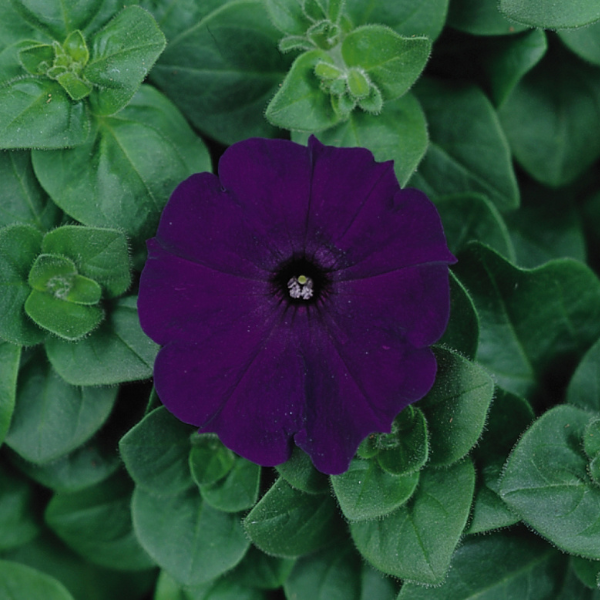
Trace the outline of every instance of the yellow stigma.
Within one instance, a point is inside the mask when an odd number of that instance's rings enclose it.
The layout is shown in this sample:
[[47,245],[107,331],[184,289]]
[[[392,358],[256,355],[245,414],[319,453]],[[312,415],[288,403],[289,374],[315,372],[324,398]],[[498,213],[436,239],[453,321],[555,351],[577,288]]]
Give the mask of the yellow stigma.
[[300,285],[304,285],[307,283],[308,279],[306,276],[302,275],[301,275],[299,276],[298,276],[297,280]]

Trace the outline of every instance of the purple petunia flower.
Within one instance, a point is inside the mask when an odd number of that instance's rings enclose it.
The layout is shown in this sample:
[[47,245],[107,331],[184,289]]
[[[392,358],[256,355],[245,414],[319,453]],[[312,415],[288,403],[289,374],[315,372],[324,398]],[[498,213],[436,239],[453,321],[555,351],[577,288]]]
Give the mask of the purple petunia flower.
[[312,136],[307,147],[283,140],[251,139],[232,145],[219,161],[219,177],[209,173],[195,174],[177,187],[163,213],[156,237],[148,241],[149,256],[140,281],[139,314],[143,330],[162,347],[154,366],[155,387],[164,405],[182,421],[199,427],[201,432],[216,432],[226,447],[265,467],[279,464],[289,459],[292,441],[309,454],[318,470],[334,475],[345,471],[360,442],[371,432],[389,432],[394,418],[403,408],[427,394],[435,379],[436,361],[429,347],[444,333],[449,314],[448,264],[456,261],[448,249],[437,210],[421,191],[399,188],[391,162],[376,163],[368,149],[326,147]]

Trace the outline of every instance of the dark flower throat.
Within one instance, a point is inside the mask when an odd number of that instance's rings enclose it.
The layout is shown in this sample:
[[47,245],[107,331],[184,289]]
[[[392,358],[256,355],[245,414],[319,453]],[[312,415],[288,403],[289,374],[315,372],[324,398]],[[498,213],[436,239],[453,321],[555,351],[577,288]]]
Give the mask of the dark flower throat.
[[330,287],[330,280],[325,270],[309,259],[304,256],[295,256],[281,264],[272,276],[271,281],[276,295],[290,305],[295,306],[308,306],[316,304],[323,299]]

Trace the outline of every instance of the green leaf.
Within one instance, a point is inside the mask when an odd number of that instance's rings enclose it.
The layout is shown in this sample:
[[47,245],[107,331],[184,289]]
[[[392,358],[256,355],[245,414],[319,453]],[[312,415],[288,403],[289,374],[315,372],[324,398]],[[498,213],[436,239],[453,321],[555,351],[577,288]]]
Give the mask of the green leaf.
[[[5,557],[39,570],[59,580],[73,595],[75,599],[96,600],[146,600],[155,583],[156,575],[152,570],[136,571],[118,571],[102,568],[85,560],[71,550],[47,528],[43,533],[30,543],[11,552]],[[49,600],[46,595],[36,596],[35,600]],[[25,600],[33,600],[30,596]]]
[[42,244],[43,252],[68,256],[75,264],[79,273],[94,280],[104,288],[105,297],[112,298],[123,294],[131,284],[131,278],[127,240],[124,234],[119,230],[88,227],[72,226],[63,226],[45,234]]
[[454,269],[461,280],[469,290],[476,306],[481,325],[477,361],[493,373],[500,386],[511,392],[528,397],[546,391],[550,393],[556,388],[552,383],[570,371],[570,363],[578,359],[600,335],[600,283],[589,267],[570,259],[553,260],[538,268],[530,270],[516,268],[493,251],[475,242]]
[[283,83],[269,104],[265,114],[270,123],[278,127],[300,131],[311,132],[326,129],[336,124],[340,119],[333,109],[330,95],[321,89],[320,81],[314,71],[319,61],[328,60],[328,54],[322,50],[313,50],[301,54],[294,62]]
[[563,575],[563,560],[560,554],[550,546],[532,537],[517,533],[513,534],[498,534],[468,538],[456,551],[448,577],[442,586],[434,588],[426,588],[410,583],[405,583],[397,600],[494,600],[502,598],[518,598],[522,600],[547,600],[554,599],[562,583]]
[[122,462],[112,445],[112,440],[101,440],[95,437],[69,454],[49,463],[38,465],[28,462],[17,455],[12,455],[11,459],[16,466],[29,477],[42,485],[51,489],[56,492],[74,492],[101,482],[122,467]]
[[[154,235],[162,209],[176,185],[193,173],[210,170],[210,159],[204,143],[195,135],[172,103],[150,86],[143,86],[126,108],[113,117],[104,117],[96,120],[94,132],[86,144],[76,148],[54,152],[33,152],[33,162],[37,177],[55,202],[73,218],[91,227],[110,227],[127,233],[134,243],[134,255],[140,268],[145,256],[145,240]],[[122,201],[113,202],[116,197]]]
[[49,600],[75,600],[63,585],[54,578],[24,565],[0,559],[0,595],[11,600],[36,600],[40,599]]
[[26,47],[20,50],[18,54],[19,60],[24,69],[31,75],[44,75],[54,63],[55,54],[54,47],[49,44],[38,44]]
[[523,78],[499,110],[499,117],[517,162],[534,178],[549,187],[559,187],[577,179],[600,155],[600,139],[588,124],[600,120],[600,72],[562,48],[551,46],[542,61]]
[[184,591],[185,595],[185,600],[267,600],[266,593],[260,590],[245,587],[240,585],[226,576],[197,586],[186,587]]
[[443,336],[437,344],[448,347],[460,353],[467,358],[473,360],[477,350],[479,335],[479,319],[473,301],[465,288],[450,270],[450,297],[451,305],[449,322]]
[[79,340],[92,331],[99,325],[104,316],[102,309],[96,306],[89,306],[82,304],[75,304],[52,294],[33,289],[24,304],[25,312],[36,324],[59,337],[69,342]]
[[404,36],[424,35],[433,41],[441,32],[445,21],[448,8],[448,0],[421,0],[417,3],[412,0],[396,0],[392,2],[385,0],[374,0],[367,3],[362,0],[346,0],[345,9],[350,19],[355,27],[369,23],[381,23],[390,27],[397,33]]
[[586,242],[584,237],[582,220],[578,206],[573,202],[565,202],[565,197],[570,191],[565,189],[551,190],[532,181],[521,187],[523,201],[520,210],[507,215],[506,220],[516,252],[517,264],[522,267],[531,268],[537,267],[553,259],[570,257],[582,262],[586,261]]
[[98,385],[109,385],[126,381],[148,379],[151,375],[155,358],[159,348],[141,329],[136,307],[137,297],[129,296],[115,301],[107,310],[106,318],[92,334],[77,342],[70,342],[54,337],[46,340],[46,350],[50,361],[60,376],[73,385],[93,386]]
[[93,18],[100,9],[103,0],[82,0],[76,3],[66,3],[60,0],[13,0],[13,5],[25,20],[38,29],[48,34],[53,38],[61,42],[74,30],[81,29]]
[[94,35],[91,41],[90,59],[83,72],[83,76],[95,86],[90,98],[92,112],[97,115],[108,116],[117,112],[129,103],[166,45],[166,40],[155,20],[150,13],[138,6],[129,6],[120,12],[100,31]]
[[0,192],[0,227],[17,223],[27,223],[33,225],[42,230],[50,229],[58,224],[60,217],[60,211],[56,205],[50,201],[38,182],[33,171],[30,152],[22,151],[6,151],[0,153],[0,179],[3,183]]
[[553,408],[540,417],[523,436],[509,458],[500,485],[500,496],[527,524],[562,550],[594,559],[600,559],[600,488],[591,482],[586,469],[587,460],[581,446],[584,429],[590,420],[590,414],[574,406],[562,405]]
[[417,96],[425,112],[429,128],[430,144],[426,155],[410,184],[426,192],[430,197],[469,192],[484,193],[500,211],[517,208],[519,204],[519,193],[511,159],[509,147],[493,107],[481,90],[473,85],[457,85],[422,79],[416,89]]
[[262,550],[272,555],[292,558],[307,554],[334,542],[341,529],[341,523],[336,518],[337,508],[333,498],[324,494],[306,494],[291,487],[283,478],[279,478],[243,521],[247,533],[254,544]]
[[21,353],[21,347],[11,343],[0,340],[0,446],[1,446],[8,431],[14,410],[15,404],[17,380],[18,371]]
[[551,29],[578,27],[591,23],[600,19],[600,6],[592,0],[571,0],[567,3],[560,2],[556,3],[549,3],[542,0],[500,0],[499,9],[511,19],[530,26]]
[[421,73],[429,57],[431,49],[431,43],[427,37],[402,37],[389,28],[379,25],[365,25],[355,29],[344,37],[341,47],[342,58],[348,67],[359,67],[365,70],[382,93],[384,100],[392,100],[404,94],[414,83]]
[[308,18],[303,10],[302,3],[295,0],[291,1],[287,0],[266,0],[265,4],[269,17],[274,25],[282,32],[291,35],[303,36],[312,24],[311,20]]
[[303,492],[317,494],[326,493],[330,491],[329,478],[315,468],[309,456],[297,446],[294,444],[290,458],[286,462],[276,466],[277,471],[289,485]]
[[350,544],[346,544],[340,548],[338,544],[334,547],[325,549],[298,560],[284,585],[286,597],[298,600],[360,600],[361,594],[361,558]]
[[583,409],[600,413],[600,338],[586,353],[583,357],[572,377],[567,388],[566,399],[568,403]]
[[483,430],[489,407],[493,398],[494,384],[491,378],[482,368],[447,349],[436,347],[435,351],[438,367],[435,383],[429,393],[416,404],[425,414],[429,430],[430,454],[429,464],[433,466],[448,466],[463,458],[478,440]]
[[[353,111],[347,120],[316,135],[323,144],[341,147],[365,147],[372,151],[376,161],[393,160],[395,173],[401,186],[404,186],[417,167],[425,152],[428,141],[425,117],[416,98],[409,92],[401,98],[386,103],[383,112],[379,115],[375,116],[360,110]],[[305,144],[309,134],[293,134],[291,139]]]
[[40,525],[37,518],[35,503],[35,496],[34,489],[30,482],[0,464],[0,529],[2,533],[0,540],[0,552],[28,543],[40,533]]
[[111,569],[129,571],[143,570],[154,567],[154,563],[139,544],[132,528],[130,507],[131,497],[131,482],[120,472],[112,477],[94,486],[72,493],[58,493],[53,496],[46,509],[45,516],[46,521],[53,531],[73,550],[91,562]]
[[353,459],[348,469],[345,473],[331,477],[333,488],[344,515],[350,522],[374,519],[387,515],[407,502],[414,492],[419,480],[419,472],[397,475],[384,471],[376,460]]
[[29,23],[24,19],[16,8],[19,3],[14,3],[10,0],[0,0],[0,9],[3,17],[0,23],[0,50],[10,46],[16,42],[31,39],[36,40],[40,38],[41,34]]
[[187,441],[191,443],[191,449],[188,453],[189,470],[194,481],[198,486],[209,485],[214,483],[226,476],[231,470],[235,461],[235,456],[233,452],[224,446],[215,434],[200,434],[196,433]]
[[160,497],[149,494],[137,487],[133,496],[132,511],[135,530],[142,545],[158,564],[183,585],[188,586],[200,584],[215,578],[232,568],[241,560],[248,548],[249,542],[236,515],[217,511],[203,502],[197,490],[193,488],[174,496]]
[[501,106],[509,96],[511,92],[518,83],[542,58],[546,52],[548,47],[546,35],[540,29],[536,29],[508,39],[503,38],[491,41],[483,56],[483,62],[490,85],[492,98],[497,106]]
[[464,250],[468,242],[477,240],[485,243],[510,260],[514,260],[515,252],[507,227],[501,215],[493,204],[487,199],[485,195],[473,193],[465,193],[446,196],[440,196],[435,199],[435,203],[443,223],[445,233],[449,248],[453,254],[457,255]]
[[108,417],[114,404],[118,388],[98,387],[78,388],[69,385],[59,377],[45,360],[38,350],[20,371],[18,380],[16,404],[9,432],[6,438],[6,444],[25,459],[35,463],[46,463],[66,455],[90,438],[100,427]]
[[419,486],[408,504],[380,520],[355,522],[350,525],[352,535],[360,554],[377,569],[393,576],[426,584],[437,584],[443,581],[450,564],[451,557],[467,521],[473,495],[475,473],[472,463],[468,460],[443,470],[424,469],[421,473]]
[[203,500],[215,509],[226,512],[239,512],[251,509],[256,503],[259,493],[261,469],[259,465],[238,456],[235,460],[232,468],[225,477],[211,484],[201,485],[200,490]]
[[253,136],[274,137],[278,131],[266,122],[263,115],[266,106],[287,72],[290,60],[279,53],[277,43],[281,34],[269,21],[263,2],[259,0],[240,0],[226,3],[176,38],[168,47],[152,71],[151,79],[173,99],[196,128],[226,145]]
[[158,496],[173,495],[184,491],[193,485],[188,462],[191,445],[190,440],[195,428],[178,420],[162,406],[147,415],[128,432],[119,442],[119,449],[128,472],[138,486],[148,492]]
[[87,139],[90,128],[90,118],[85,104],[81,102],[72,102],[59,83],[45,78],[25,77],[8,82],[0,87],[0,148],[7,149],[25,148],[54,149],[83,144]]
[[528,27],[510,20],[500,12],[497,0],[453,0],[450,4],[448,15],[448,24],[453,28],[470,34],[479,36],[504,35],[523,31]]
[[392,425],[392,434],[378,434],[376,443],[381,449],[377,455],[377,460],[381,468],[393,475],[405,475],[420,470],[428,460],[429,454],[429,446],[427,424],[424,416],[421,410],[409,405],[397,416]]
[[573,52],[583,59],[597,66],[600,66],[600,22],[583,28],[567,30],[560,30],[557,33],[563,43]]
[[591,589],[598,589],[599,587],[598,581],[600,581],[600,562],[593,560],[591,560],[576,556],[571,556],[570,562],[573,570],[581,582]]
[[295,563],[294,559],[289,559],[273,557],[265,554],[252,545],[251,545],[244,558],[231,574],[231,578],[242,585],[262,589],[276,589],[283,585],[292,569]]
[[478,478],[471,520],[467,533],[471,534],[485,532],[514,524],[521,519],[502,501],[499,495],[499,482],[506,459],[521,435],[534,419],[534,415],[530,405],[526,400],[498,388],[490,412],[487,427],[473,453],[476,464]]
[[46,334],[28,318],[24,309],[24,304],[31,291],[28,281],[29,269],[41,250],[42,233],[33,226],[17,224],[1,229],[0,236],[0,336],[6,340],[15,344],[28,346],[40,343],[44,338]]

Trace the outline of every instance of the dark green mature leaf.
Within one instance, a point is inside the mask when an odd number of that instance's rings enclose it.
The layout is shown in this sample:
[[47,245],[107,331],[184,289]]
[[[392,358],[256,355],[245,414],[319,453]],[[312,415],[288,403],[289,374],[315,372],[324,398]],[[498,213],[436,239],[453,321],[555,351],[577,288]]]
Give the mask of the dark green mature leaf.
[[62,584],[54,578],[41,572],[21,564],[0,559],[0,596],[12,600],[35,600],[39,599],[50,600],[75,600]]
[[458,86],[431,80],[421,80],[415,90],[425,112],[429,128],[430,144],[426,155],[410,184],[428,193],[431,197],[468,192],[484,193],[501,211],[517,208],[519,201],[519,194],[508,145],[493,107],[480,89],[472,85]]
[[330,488],[328,477],[315,468],[309,456],[303,451],[298,446],[294,445],[291,456],[286,462],[279,465],[276,468],[278,472],[289,485],[303,492],[319,494],[328,492]]
[[452,561],[452,566],[447,579],[442,586],[434,588],[426,588],[410,583],[405,583],[397,600],[498,600],[502,598],[512,598],[522,600],[554,600],[562,584],[564,559],[556,550],[531,536],[520,534],[498,533],[490,536],[471,537],[457,549]]
[[129,102],[165,47],[167,41],[150,13],[138,6],[129,6],[116,15],[102,30],[95,34],[91,41],[90,58],[83,72],[83,76],[93,84],[94,88],[90,97],[92,112],[97,115],[107,116],[115,114]]
[[473,301],[465,288],[450,270],[450,283],[451,309],[449,322],[444,334],[438,343],[443,346],[447,346],[460,353],[467,358],[473,360],[477,350],[479,335],[479,321]]
[[119,449],[129,474],[138,486],[148,492],[158,496],[177,494],[192,486],[193,482],[188,464],[188,457],[191,446],[190,438],[195,428],[178,420],[162,406],[147,415],[128,432],[119,442]]
[[184,588],[185,600],[269,600],[265,591],[246,587],[239,584],[226,575],[222,577],[205,584]]
[[600,488],[591,481],[586,468],[587,460],[582,447],[583,431],[591,419],[590,414],[574,406],[559,405],[542,415],[523,436],[508,460],[500,486],[500,496],[530,526],[564,551],[600,560]]
[[118,468],[122,467],[122,461],[111,445],[95,437],[69,454],[49,463],[38,465],[28,462],[15,454],[10,456],[12,462],[29,477],[42,485],[51,489],[56,492],[74,492],[99,483],[114,473]]
[[0,464],[0,530],[2,534],[0,538],[0,552],[12,548],[17,547],[30,541],[39,534],[40,526],[36,517],[34,502],[34,490],[30,482],[6,467]]
[[92,386],[99,385],[109,385],[122,382],[146,379],[151,376],[154,360],[159,348],[141,329],[137,312],[137,297],[130,296],[120,299],[109,306],[106,318],[92,334],[77,342],[69,342],[56,337],[49,338],[46,342],[46,352],[52,365],[64,380],[74,385]]
[[265,4],[269,17],[275,26],[281,31],[289,35],[303,36],[312,24],[311,20],[307,16],[303,9],[302,4],[296,0],[266,0]]
[[516,252],[516,264],[523,267],[532,268],[539,266],[552,259],[569,257],[585,262],[586,258],[586,245],[583,232],[583,222],[576,203],[576,190],[564,189],[552,190],[532,182],[522,186],[522,204],[521,209],[506,216],[506,220]]
[[60,211],[56,205],[50,201],[35,177],[32,167],[30,153],[25,151],[0,152],[0,180],[2,184],[0,191],[0,227],[16,223],[27,223],[35,226],[41,230],[47,230],[57,225],[60,219]]
[[295,563],[295,559],[289,559],[274,557],[265,554],[252,545],[241,562],[231,574],[231,578],[242,585],[262,589],[276,589],[283,585],[292,569]]
[[542,30],[536,29],[509,39],[492,40],[483,57],[483,61],[491,89],[491,94],[496,106],[501,106],[524,75],[528,72],[541,60],[547,49],[547,43],[546,36]]
[[[323,144],[341,147],[365,147],[372,151],[376,161],[393,160],[395,173],[401,186],[405,185],[424,155],[428,143],[427,128],[424,114],[414,95],[409,92],[402,97],[385,103],[383,113],[374,116],[361,110],[352,111],[348,119],[333,127],[317,133],[318,138]],[[293,134],[291,139],[305,144],[309,134]]]
[[600,120],[600,71],[582,61],[563,48],[551,46],[542,61],[523,78],[499,110],[499,117],[516,159],[529,174],[541,183],[553,187],[563,186],[577,178],[600,156],[600,139],[589,125]]
[[582,355],[600,335],[600,282],[590,269],[577,261],[566,259],[552,261],[538,268],[530,270],[516,268],[490,249],[475,242],[462,256],[455,269],[460,279],[468,288],[476,306],[481,325],[477,360],[494,374],[499,384],[508,391],[529,397],[533,393],[539,393],[549,375],[557,377],[569,367],[569,363]]
[[560,2],[554,3],[549,3],[542,0],[500,0],[499,9],[511,19],[530,26],[551,29],[578,27],[591,23],[600,19],[600,6],[593,0],[571,0],[567,3]]
[[273,137],[277,130],[266,122],[263,115],[266,106],[287,72],[290,59],[283,57],[276,48],[281,34],[269,21],[263,2],[256,0],[239,0],[227,4],[216,10],[176,38],[167,48],[152,71],[151,80],[167,93],[196,127],[211,137],[227,144],[252,136]]
[[86,141],[90,130],[90,119],[85,102],[72,102],[59,83],[46,78],[26,77],[9,81],[0,88],[0,148],[7,149],[27,148],[54,149],[80,145]]
[[90,22],[100,9],[103,0],[82,0],[76,3],[66,2],[60,0],[13,0],[13,5],[25,20],[33,26],[48,34],[53,38],[62,43],[69,33],[78,29],[82,29]]
[[[114,228],[125,232],[134,240],[134,257],[139,265],[143,261],[145,240],[154,234],[162,210],[170,194],[178,183],[193,173],[211,170],[210,159],[204,143],[196,136],[171,102],[150,86],[143,86],[125,109],[115,116],[96,119],[95,130],[88,143],[79,147],[55,152],[33,152],[33,162],[37,177],[56,203],[73,218],[89,226]],[[123,200],[114,203],[115,197]]]
[[568,385],[566,397],[568,403],[583,409],[595,411],[600,413],[600,339],[588,350],[579,364]]
[[284,585],[286,597],[298,600],[360,600],[361,594],[361,558],[349,543],[341,547],[337,545],[320,551],[298,560]]
[[235,566],[243,557],[250,545],[242,529],[238,516],[218,511],[204,503],[196,489],[192,488],[177,495],[166,497],[154,496],[137,487],[133,496],[132,510],[134,527],[141,544],[157,563],[179,582],[186,586],[197,585],[214,579]]
[[381,25],[365,25],[355,29],[345,36],[341,45],[341,52],[343,60],[348,67],[357,67],[365,70],[382,94],[384,100],[391,100],[400,97],[414,84],[424,68],[431,50],[431,43],[427,37],[402,37],[390,29]]
[[487,428],[473,453],[476,464],[478,478],[472,515],[467,533],[471,534],[485,532],[514,524],[521,519],[501,500],[499,493],[499,482],[503,467],[509,454],[521,435],[534,419],[533,410],[526,400],[498,388],[490,412]]
[[291,558],[301,556],[321,548],[335,541],[341,530],[341,522],[336,518],[337,508],[332,496],[322,494],[306,494],[291,487],[283,478],[279,478],[275,483],[243,521],[247,533],[258,548],[272,555]]
[[15,402],[18,371],[21,353],[21,346],[0,340],[0,445],[2,444],[8,431],[14,410]]
[[45,519],[53,531],[73,550],[91,562],[110,569],[129,571],[142,570],[154,567],[154,562],[140,546],[132,528],[130,505],[132,487],[129,479],[120,472],[112,477],[94,486],[72,493],[58,493],[53,496],[45,511]]
[[238,456],[235,460],[232,468],[225,477],[213,483],[200,486],[200,491],[204,501],[216,509],[226,512],[239,512],[248,510],[253,507],[258,499],[261,469],[259,465]]
[[311,132],[326,129],[335,125],[340,119],[339,115],[334,111],[330,95],[321,89],[319,80],[314,71],[317,64],[322,61],[328,62],[328,54],[322,50],[311,50],[300,55],[294,62],[283,83],[269,104],[265,114],[270,123],[279,127],[298,131]]
[[213,484],[227,475],[231,470],[235,461],[235,454],[229,449],[223,445],[216,434],[200,434],[196,433],[187,441],[191,443],[191,451],[188,447],[188,453],[189,471],[195,483],[200,486]]
[[434,386],[426,396],[416,404],[425,414],[429,430],[430,454],[429,464],[433,466],[448,466],[460,460],[475,445],[483,430],[489,407],[493,397],[494,384],[491,378],[482,368],[447,349],[437,347],[435,351],[438,369]]
[[24,40],[32,40],[37,39],[39,32],[28,22],[22,17],[15,7],[18,3],[13,4],[12,0],[0,0],[0,10],[3,18],[0,22],[0,51],[17,42]]
[[369,2],[362,0],[346,0],[345,9],[350,19],[355,27],[369,23],[378,23],[385,24],[399,34],[405,36],[424,35],[433,41],[441,32],[444,24],[448,7],[448,0],[422,0],[417,3],[412,0],[398,0],[391,2],[384,0],[376,0]]
[[442,582],[448,569],[452,555],[467,521],[473,496],[475,473],[472,463],[467,460],[444,470],[424,469],[420,474],[421,480],[416,492],[407,505],[380,520],[351,523],[351,534],[362,556],[379,570],[397,577],[427,584],[436,584]]
[[[146,600],[157,578],[152,570],[136,571],[115,571],[92,564],[75,553],[47,528],[43,533],[31,542],[8,553],[4,553],[4,557],[37,569],[59,580],[73,595],[78,600]],[[47,600],[47,596],[41,596],[38,600]]]
[[449,249],[457,256],[466,246],[468,242],[477,240],[485,243],[513,262],[515,253],[508,229],[501,215],[493,204],[487,199],[485,195],[473,193],[465,193],[446,196],[440,196],[435,199],[435,203],[443,223]]
[[497,0],[453,0],[450,4],[448,15],[448,25],[456,29],[470,34],[482,36],[505,35],[525,30],[527,26],[510,20],[500,12]]
[[360,600],[396,600],[398,586],[396,580],[385,576],[379,571],[373,568],[366,562],[362,560],[361,571],[362,578],[361,585],[361,591]]
[[345,473],[331,477],[333,488],[343,513],[346,518],[351,521],[360,521],[373,519],[387,515],[407,502],[412,495],[419,481],[419,471],[402,475],[394,475],[383,470],[377,460],[370,460],[354,459]]
[[75,226],[63,226],[45,234],[42,244],[42,251],[48,253],[62,255],[70,258],[75,264],[79,273],[95,281],[103,287],[104,297],[111,298],[121,295],[129,288],[131,281],[127,240],[124,234],[120,230]]
[[571,556],[570,561],[570,566],[580,581],[585,584],[585,586],[591,589],[599,589],[600,573],[600,561],[587,559],[576,556]]
[[40,343],[46,335],[25,313],[24,305],[31,291],[28,281],[28,275],[32,264],[41,251],[42,233],[33,226],[16,224],[0,230],[0,337],[14,344],[29,346]]
[[556,33],[567,47],[581,58],[597,66],[600,66],[600,22],[589,26],[576,29],[566,30],[561,30]]
[[38,351],[20,371],[18,381],[16,405],[6,443],[23,458],[35,463],[46,463],[66,455],[91,437],[105,421],[110,413],[117,395],[118,388],[98,387],[79,388],[71,386],[61,379],[45,360],[42,353]]

